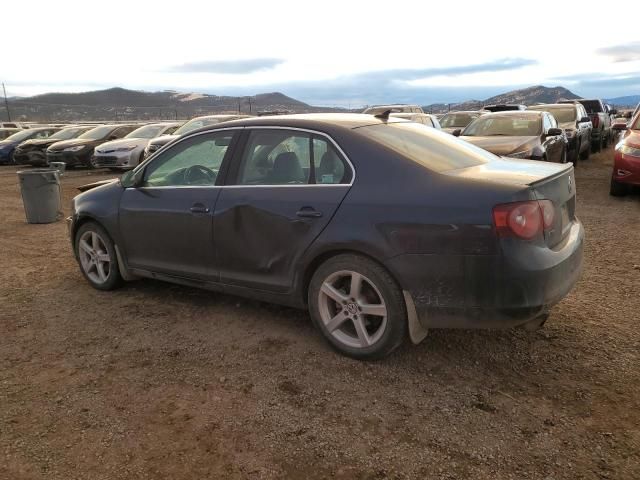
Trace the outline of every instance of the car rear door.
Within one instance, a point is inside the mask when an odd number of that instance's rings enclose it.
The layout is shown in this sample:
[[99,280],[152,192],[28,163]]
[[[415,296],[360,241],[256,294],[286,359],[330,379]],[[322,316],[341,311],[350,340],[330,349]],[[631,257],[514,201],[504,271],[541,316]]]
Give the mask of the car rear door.
[[176,143],[152,160],[145,169],[142,185],[125,189],[121,200],[119,220],[126,258],[130,267],[181,277],[216,282],[218,274],[213,264],[214,257],[212,216],[220,190],[218,176],[231,153],[239,130],[221,130],[193,135]]
[[215,263],[220,273],[220,281],[225,284],[281,293],[289,291],[292,286],[295,269],[300,257],[330,221],[349,189],[354,177],[354,169],[335,142],[325,134],[297,129],[252,127],[245,130],[238,153],[234,157],[227,185],[223,188],[216,204],[214,218],[215,246]]

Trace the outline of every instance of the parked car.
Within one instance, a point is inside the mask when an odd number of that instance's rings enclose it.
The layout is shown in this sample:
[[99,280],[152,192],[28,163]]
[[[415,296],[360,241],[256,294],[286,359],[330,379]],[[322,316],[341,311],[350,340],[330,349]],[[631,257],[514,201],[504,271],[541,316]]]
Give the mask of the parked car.
[[493,112],[514,111],[518,111],[525,110],[527,106],[520,104],[497,104],[493,105],[487,105],[483,107],[483,111]]
[[94,168],[93,161],[94,148],[99,145],[108,141],[115,140],[123,137],[140,126],[133,124],[114,124],[110,125],[101,125],[89,130],[76,138],[64,141],[57,142],[48,147],[47,152],[47,161],[64,162],[67,167],[84,166],[88,168]]
[[233,114],[222,114],[218,115],[203,116],[194,118],[183,125],[170,135],[163,135],[150,140],[144,152],[144,158],[146,158],[157,151],[163,146],[179,137],[179,136],[199,128],[223,122],[250,117],[249,115]]
[[11,164],[15,163],[14,153],[17,146],[24,141],[31,139],[47,138],[59,130],[59,128],[43,127],[45,128],[35,128],[17,131],[17,132],[0,142],[0,163]]
[[113,290],[125,279],[148,277],[307,309],[327,341],[341,353],[360,359],[382,358],[398,347],[407,334],[416,343],[424,338],[428,328],[491,328],[521,326],[538,329],[548,316],[549,307],[564,297],[578,280],[582,262],[584,229],[575,215],[575,184],[572,166],[501,158],[433,128],[393,117],[385,119],[359,114],[314,114],[246,119],[208,127],[186,134],[116,181],[86,191],[74,198],[68,223],[74,253],[87,283],[99,290]]
[[26,128],[21,123],[15,122],[0,122],[0,128],[4,128],[21,129]]
[[563,129],[567,138],[568,143],[569,159],[576,166],[579,157],[583,160],[588,159],[591,151],[591,134],[592,126],[590,118],[581,104],[542,104],[528,107],[528,110],[542,111],[546,111],[552,114],[556,120],[559,127]]
[[578,103],[582,104],[591,120],[592,124],[591,143],[593,152],[598,152],[607,147],[612,138],[611,119],[611,114],[616,114],[615,110],[608,112],[604,104],[601,99],[579,99],[577,100],[571,100],[561,101],[558,103]]
[[[552,115],[546,112],[528,111],[506,111],[497,113],[490,113],[473,120],[462,132],[460,138],[497,155],[536,160],[549,161],[559,163],[567,163],[567,140],[562,129],[558,127],[556,120]],[[456,131],[454,135],[460,133]]]
[[613,196],[622,196],[629,192],[631,186],[640,186],[640,114],[637,114],[628,124],[623,121],[615,123],[612,127],[615,131],[624,132],[622,138],[615,147],[614,162],[610,186],[610,194]]
[[29,164],[33,166],[44,166],[48,165],[46,151],[48,147],[57,142],[75,138],[93,128],[93,126],[72,126],[62,129],[47,138],[39,138],[27,140],[19,144],[15,149],[14,156],[16,163]]
[[444,132],[451,133],[458,129],[463,129],[473,120],[487,112],[475,111],[458,111],[454,112],[450,112],[444,115],[440,120],[440,124]]
[[133,131],[121,139],[107,142],[95,148],[94,163],[95,167],[107,167],[111,169],[130,169],[134,167],[144,160],[144,151],[148,144],[150,139],[165,135],[172,135],[181,125],[181,123],[174,122],[172,123],[161,123],[145,125]]
[[388,110],[392,113],[424,113],[423,109],[420,106],[411,104],[389,104],[387,105],[377,105],[366,108],[362,113],[366,114],[375,115],[379,114]]
[[23,129],[17,128],[8,128],[10,127],[4,128],[5,127],[1,128],[0,129],[0,140],[3,140],[12,135],[22,130]]
[[433,128],[440,130],[441,126],[436,116],[431,114],[421,113],[391,113],[390,115],[391,117],[402,118],[413,122],[420,123]]

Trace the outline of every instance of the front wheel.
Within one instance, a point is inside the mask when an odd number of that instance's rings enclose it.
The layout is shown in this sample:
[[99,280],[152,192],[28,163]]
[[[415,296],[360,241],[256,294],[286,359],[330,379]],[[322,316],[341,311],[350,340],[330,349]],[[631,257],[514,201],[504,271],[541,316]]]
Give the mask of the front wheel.
[[627,194],[628,189],[627,185],[620,183],[616,181],[612,178],[610,184],[610,195],[620,197],[618,196],[623,196]]
[[308,300],[311,317],[315,325],[334,348],[341,353],[355,359],[368,360],[383,358],[400,346],[406,335],[407,319],[405,304],[401,290],[389,273],[380,265],[367,258],[353,254],[343,254],[330,259],[320,266],[313,276],[308,291]]
[[75,251],[82,274],[93,287],[100,290],[111,290],[116,288],[121,284],[122,280],[119,270],[114,244],[105,229],[96,223],[92,222],[87,222],[80,227],[75,237]]

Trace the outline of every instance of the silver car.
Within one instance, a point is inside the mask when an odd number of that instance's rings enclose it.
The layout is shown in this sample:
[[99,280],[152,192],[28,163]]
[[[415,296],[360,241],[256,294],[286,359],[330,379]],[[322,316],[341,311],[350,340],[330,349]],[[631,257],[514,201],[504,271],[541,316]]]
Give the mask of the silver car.
[[172,133],[180,127],[181,123],[171,122],[173,123],[160,123],[145,125],[131,132],[123,138],[104,143],[95,148],[93,160],[94,166],[98,168],[105,167],[112,169],[130,169],[138,165],[143,159],[144,151],[150,139],[160,136]]

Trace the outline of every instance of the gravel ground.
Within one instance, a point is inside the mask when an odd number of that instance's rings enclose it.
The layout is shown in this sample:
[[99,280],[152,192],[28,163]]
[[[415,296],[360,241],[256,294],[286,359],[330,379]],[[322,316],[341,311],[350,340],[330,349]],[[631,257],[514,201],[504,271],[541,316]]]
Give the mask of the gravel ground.
[[[432,331],[420,346],[406,345],[383,362],[361,363],[334,354],[311,325],[307,313],[223,295],[146,280],[132,283],[115,292],[97,292],[84,281],[71,255],[64,222],[47,225],[26,225],[14,167],[0,167],[0,285],[0,479],[201,479],[208,478],[467,479],[640,479],[639,321],[640,317],[640,199],[637,194],[619,200],[608,196],[608,181],[612,162],[611,149],[584,162],[577,169],[578,213],[587,231],[584,274],[575,291],[554,308],[546,327],[540,331]],[[78,185],[109,177],[103,172],[71,171],[63,180],[66,209]]]

